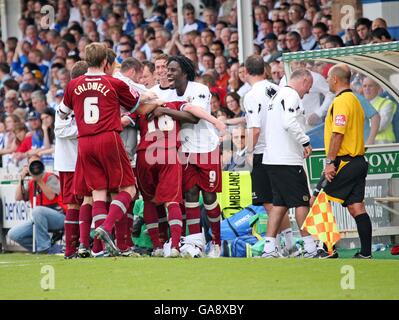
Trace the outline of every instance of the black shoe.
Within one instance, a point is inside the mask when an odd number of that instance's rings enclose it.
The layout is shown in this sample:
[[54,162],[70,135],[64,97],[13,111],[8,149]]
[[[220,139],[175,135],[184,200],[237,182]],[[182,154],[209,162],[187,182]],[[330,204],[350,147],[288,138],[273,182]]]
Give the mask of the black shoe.
[[140,217],[138,217],[138,218],[134,220],[132,231],[132,235],[133,237],[138,238],[140,235],[142,226],[144,223],[144,219]]
[[335,250],[334,249],[331,255],[326,251],[323,249],[318,249],[316,255],[315,254],[314,258],[325,259],[335,259],[339,257],[338,254],[339,253]]
[[106,246],[106,249],[110,255],[114,256],[118,256],[120,253],[114,241],[112,234],[105,230],[105,229],[102,225],[95,229],[95,237],[98,239],[103,240]]
[[68,260],[69,259],[74,259],[79,257],[77,252],[76,252],[68,256],[65,256],[64,254],[64,259]]
[[85,247],[85,246],[82,242],[79,246],[78,250],[78,254],[79,258],[87,258],[91,257],[90,249]]
[[372,259],[372,256],[370,255],[366,256],[362,254],[359,252],[357,252],[353,257],[353,259]]
[[52,246],[57,242],[60,240],[62,240],[63,235],[63,231],[61,230],[56,230],[58,231],[54,231],[52,234],[51,242],[51,246]]

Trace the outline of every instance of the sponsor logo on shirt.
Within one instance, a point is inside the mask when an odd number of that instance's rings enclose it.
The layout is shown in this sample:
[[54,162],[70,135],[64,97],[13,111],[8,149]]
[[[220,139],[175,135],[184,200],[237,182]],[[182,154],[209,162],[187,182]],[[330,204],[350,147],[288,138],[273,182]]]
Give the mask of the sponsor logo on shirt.
[[342,126],[342,127],[346,125],[346,116],[344,115],[336,115],[335,120],[335,125],[338,126]]

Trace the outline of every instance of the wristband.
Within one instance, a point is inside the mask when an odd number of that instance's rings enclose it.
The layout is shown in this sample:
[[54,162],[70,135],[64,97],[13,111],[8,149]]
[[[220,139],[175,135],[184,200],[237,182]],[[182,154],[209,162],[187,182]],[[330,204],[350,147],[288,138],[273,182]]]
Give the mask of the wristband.
[[305,143],[302,145],[304,148],[310,145],[310,141],[306,143]]

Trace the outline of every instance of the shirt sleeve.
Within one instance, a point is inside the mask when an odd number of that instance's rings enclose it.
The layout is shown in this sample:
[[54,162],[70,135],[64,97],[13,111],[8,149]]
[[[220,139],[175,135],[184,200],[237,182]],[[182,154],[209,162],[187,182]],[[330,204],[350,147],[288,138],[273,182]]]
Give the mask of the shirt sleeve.
[[58,110],[57,113],[61,116],[59,117],[64,118],[73,111],[72,96],[70,93],[71,83],[70,81],[67,86],[65,91],[63,99],[59,105],[57,109]]
[[282,121],[284,129],[300,144],[303,145],[309,143],[310,139],[305,133],[303,129],[298,120],[301,115],[304,111],[300,100],[298,95],[291,94],[287,94],[281,101],[281,105],[283,109],[282,116],[283,117]]
[[349,114],[350,106],[347,106],[348,103],[349,102],[342,98],[335,101],[333,106],[332,123],[332,132],[343,134],[346,132],[347,124],[348,126]]
[[252,96],[247,94],[244,98],[243,104],[245,112],[245,116],[247,125],[247,128],[260,128],[261,126],[260,121],[261,123],[260,115],[261,103],[260,101],[256,101]]
[[194,105],[199,106],[204,109],[210,113],[211,112],[210,107],[210,103],[211,95],[209,90],[207,87],[203,87],[205,88],[202,88],[198,91],[197,92],[193,92],[194,97],[192,102],[188,102]]
[[50,175],[47,180],[46,183],[46,184],[52,191],[58,195],[60,194],[60,182],[58,178],[54,175]]
[[29,136],[24,138],[24,139],[20,145],[17,149],[16,152],[19,152],[24,153],[28,151],[32,148],[32,137],[31,135]]
[[138,108],[140,100],[140,96],[139,92],[134,89],[133,87],[129,87],[126,83],[118,79],[114,79],[117,83],[116,91],[118,96],[120,105],[125,108],[125,109],[130,111],[133,112]]

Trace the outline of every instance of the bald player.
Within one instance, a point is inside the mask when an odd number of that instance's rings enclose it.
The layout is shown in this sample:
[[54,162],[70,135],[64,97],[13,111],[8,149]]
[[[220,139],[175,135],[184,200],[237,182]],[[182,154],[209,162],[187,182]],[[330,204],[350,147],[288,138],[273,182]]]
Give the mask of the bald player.
[[[368,168],[368,164],[364,156],[365,152],[364,135],[363,136],[365,114],[359,101],[350,88],[350,84],[351,72],[348,66],[344,64],[338,64],[330,69],[327,80],[331,91],[337,95],[328,111],[325,121],[325,130],[324,137],[327,157],[324,171],[324,175],[328,182],[324,189],[330,200],[338,202],[347,207],[349,212],[356,222],[361,245],[361,250],[355,254],[353,258],[366,259],[371,259],[372,228],[371,221],[364,204],[364,198],[366,179]],[[314,200],[314,195],[311,200],[311,205]]]

